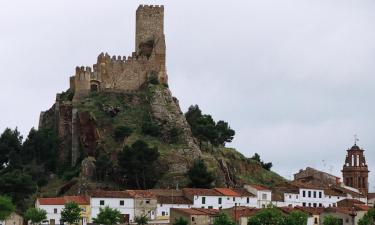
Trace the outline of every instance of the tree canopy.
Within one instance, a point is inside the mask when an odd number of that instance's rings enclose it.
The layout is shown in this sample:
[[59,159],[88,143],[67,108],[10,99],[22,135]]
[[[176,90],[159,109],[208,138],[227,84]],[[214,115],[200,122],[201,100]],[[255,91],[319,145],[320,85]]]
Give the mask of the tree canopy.
[[340,219],[331,215],[327,215],[329,216],[324,217],[323,221],[323,225],[340,225],[341,223],[340,224]]
[[203,159],[196,159],[193,163],[192,167],[188,170],[187,174],[190,180],[190,186],[197,188],[211,188],[212,184],[215,179],[215,177],[213,173],[209,171],[208,170],[206,165]]
[[254,160],[258,162],[259,162],[262,167],[263,168],[269,171],[271,170],[269,169],[271,169],[273,165],[272,162],[270,162],[266,163],[262,161],[259,154],[257,153],[255,153],[254,156],[253,155],[250,159]]
[[110,225],[120,224],[122,216],[120,212],[116,209],[109,208],[107,205],[105,208],[101,208],[99,209],[100,211],[96,218],[93,218],[93,222],[97,224]]
[[184,217],[178,217],[180,218],[176,218],[176,219],[173,223],[173,225],[188,225],[188,221],[183,218]]
[[140,216],[136,216],[134,219],[134,220],[137,224],[138,225],[144,225],[148,224],[149,219],[146,215],[142,215]]
[[227,214],[222,212],[222,213],[219,214],[214,220],[214,225],[236,225],[236,224]]
[[135,184],[135,188],[142,189],[152,188],[156,180],[155,167],[155,163],[159,156],[160,155],[157,148],[153,147],[149,147],[144,141],[138,140],[130,146],[125,146],[123,150],[118,154],[118,163],[129,184]]
[[309,216],[305,213],[297,210],[293,211],[287,215],[286,215],[279,209],[275,207],[272,206],[261,210],[255,215],[249,218],[248,223],[248,225],[307,225],[308,217]]
[[223,146],[227,143],[232,141],[236,132],[231,128],[227,122],[221,120],[217,122],[213,119],[211,115],[202,114],[202,113],[198,105],[193,105],[195,106],[190,106],[188,110],[185,114],[186,119],[190,126],[192,130],[193,135],[201,141],[209,141],[212,145],[217,146],[221,145]]
[[35,225],[40,224],[43,220],[47,219],[47,213],[44,209],[36,208],[30,208],[26,211],[25,216],[25,218],[26,220],[31,222],[31,224]]
[[0,196],[0,221],[4,221],[5,220],[15,211],[15,207],[12,202],[10,198],[5,196]]
[[61,220],[66,222],[71,225],[74,224],[78,224],[78,223],[80,219],[80,214],[82,210],[76,202],[69,202],[64,205],[64,209],[61,212]]
[[358,225],[371,225],[375,224],[375,208],[371,208],[358,222]]

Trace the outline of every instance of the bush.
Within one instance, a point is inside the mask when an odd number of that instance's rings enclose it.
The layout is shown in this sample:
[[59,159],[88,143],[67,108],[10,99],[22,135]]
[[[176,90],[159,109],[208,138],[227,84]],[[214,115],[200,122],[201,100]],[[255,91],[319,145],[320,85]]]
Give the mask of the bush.
[[114,136],[116,141],[120,141],[124,139],[125,137],[129,137],[132,133],[134,131],[130,128],[125,126],[119,126],[115,128],[114,132]]
[[161,132],[160,134],[160,128],[158,124],[157,124],[149,121],[144,123],[143,122],[142,129],[142,133],[144,133],[144,134],[156,137],[160,136]]
[[149,76],[148,78],[148,82],[151,84],[157,85],[158,84],[159,84],[158,78],[156,72],[154,71],[152,71]]

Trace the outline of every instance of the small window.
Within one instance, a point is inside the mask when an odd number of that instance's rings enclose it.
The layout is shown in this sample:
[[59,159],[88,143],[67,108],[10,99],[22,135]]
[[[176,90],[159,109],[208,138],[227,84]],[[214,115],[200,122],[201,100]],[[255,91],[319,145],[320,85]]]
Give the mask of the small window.
[[267,198],[267,194],[262,194],[262,200],[266,200]]
[[302,204],[304,208],[305,206],[306,208],[306,203],[305,202]]
[[315,190],[313,193],[313,197],[316,198],[317,196],[317,194]]
[[195,217],[192,217],[191,220],[194,221],[195,221]]
[[202,204],[205,204],[206,202],[206,198],[204,197],[202,197]]
[[218,204],[222,204],[222,198],[218,198]]
[[289,195],[289,199],[293,198],[291,197],[293,196]]
[[313,207],[316,208],[317,207],[317,203],[313,203]]
[[235,197],[233,197],[233,201],[235,201]]
[[162,212],[162,216],[165,216],[165,212],[163,210]]
[[308,191],[308,197],[311,198],[311,191]]
[[146,200],[146,202],[145,200],[146,204],[150,204],[150,200]]
[[303,193],[303,197],[306,197],[306,191],[303,191],[302,195]]
[[319,203],[319,207],[323,207],[322,203]]
[[57,214],[57,208],[54,208],[54,214]]
[[213,209],[213,206],[208,206],[208,209]]
[[124,206],[124,200],[120,200],[120,204],[119,202],[120,206]]
[[100,204],[101,206],[105,204],[105,201],[104,200],[100,200]]
[[249,198],[248,196],[246,200],[247,202],[248,204],[249,202]]
[[308,207],[311,207],[311,203],[307,204],[310,206]]
[[318,224],[318,218],[316,216],[314,219],[314,224]]
[[319,198],[322,198],[322,192],[319,192]]

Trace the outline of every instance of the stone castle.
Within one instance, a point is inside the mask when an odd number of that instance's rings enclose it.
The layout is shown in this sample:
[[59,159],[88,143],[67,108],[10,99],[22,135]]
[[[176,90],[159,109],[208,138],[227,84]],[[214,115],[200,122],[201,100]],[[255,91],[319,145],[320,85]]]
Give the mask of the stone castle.
[[76,67],[76,71],[74,76],[70,77],[70,89],[74,91],[73,101],[77,101],[87,96],[90,92],[95,91],[111,90],[120,91],[136,91],[149,79],[153,76],[161,83],[167,84],[168,80],[166,69],[166,50],[164,30],[164,6],[140,5],[136,12],[136,23],[135,50],[130,57],[122,56],[112,56],[102,53],[98,56],[97,63],[90,67]]

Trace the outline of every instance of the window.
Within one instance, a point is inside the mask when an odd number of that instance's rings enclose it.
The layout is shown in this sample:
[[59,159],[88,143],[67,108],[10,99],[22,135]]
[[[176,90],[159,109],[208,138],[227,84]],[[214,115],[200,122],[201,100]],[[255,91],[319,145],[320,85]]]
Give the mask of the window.
[[57,208],[54,208],[54,214],[57,214]]
[[195,217],[192,217],[191,220],[194,221],[195,221]]
[[262,194],[262,200],[266,200],[267,198],[267,194]]
[[206,202],[206,198],[204,197],[202,197],[202,204],[205,204]]
[[319,203],[319,207],[323,207],[322,203]]
[[311,191],[308,191],[308,197],[311,198]]
[[165,212],[163,210],[162,212],[162,216],[165,216]]
[[120,204],[119,202],[120,206],[124,206],[124,200],[120,200]]
[[349,219],[347,217],[345,221],[347,223],[349,223]]
[[213,209],[213,206],[208,206],[208,209]]
[[336,203],[333,203],[333,207],[336,207]]
[[218,204],[222,204],[222,198],[218,198]]
[[306,198],[306,191],[304,191],[302,193],[304,198],[305,196]]
[[317,207],[317,203],[313,203],[313,207],[316,208]]
[[313,197],[316,198],[317,196],[317,194],[315,190],[313,193]]
[[311,207],[311,203],[307,204],[310,206],[308,207]]
[[249,203],[249,197],[247,197],[246,202]]
[[302,204],[304,208],[305,206],[306,208],[306,203],[305,202]]
[[233,201],[235,201],[235,197],[233,197]]
[[105,203],[105,201],[104,200],[100,200],[100,205],[104,205]]
[[150,200],[146,200],[146,202],[145,200],[146,204],[150,204]]
[[314,219],[314,224],[318,224],[318,218],[316,216]]
[[319,198],[322,198],[322,192],[319,192]]
[[86,212],[86,208],[84,207],[80,207],[80,208],[82,212]]
[[289,195],[289,199],[293,198],[291,197],[293,196]]

